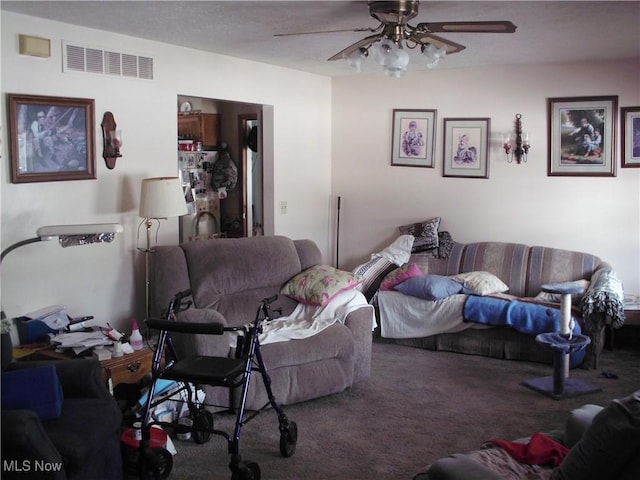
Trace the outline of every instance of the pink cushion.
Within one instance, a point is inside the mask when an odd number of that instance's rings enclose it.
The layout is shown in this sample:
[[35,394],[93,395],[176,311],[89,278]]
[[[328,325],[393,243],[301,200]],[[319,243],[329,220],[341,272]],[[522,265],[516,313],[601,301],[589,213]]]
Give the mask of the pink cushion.
[[381,284],[380,290],[392,290],[395,286],[404,281],[410,278],[424,275],[424,274],[418,265],[413,263],[401,267],[393,271],[387,275]]

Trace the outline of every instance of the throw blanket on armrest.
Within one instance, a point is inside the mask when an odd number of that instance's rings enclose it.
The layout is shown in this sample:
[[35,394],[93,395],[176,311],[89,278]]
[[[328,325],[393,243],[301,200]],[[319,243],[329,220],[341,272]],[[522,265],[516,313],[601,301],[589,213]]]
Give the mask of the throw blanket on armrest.
[[[625,317],[624,312],[624,296],[622,283],[617,277],[615,271],[609,268],[602,268],[594,273],[587,291],[581,301],[581,305],[583,312],[583,318],[591,317],[595,313],[600,313],[607,317],[611,317],[612,325],[617,328],[623,326]],[[596,330],[604,325],[592,325]]]
[[375,326],[375,318],[373,306],[369,305],[363,294],[354,288],[337,294],[325,307],[307,305],[299,303],[290,315],[263,323],[263,333],[259,336],[259,340],[262,345],[296,339],[308,338],[322,331],[337,322],[344,323],[349,313],[358,308],[365,307],[371,310],[372,330]]

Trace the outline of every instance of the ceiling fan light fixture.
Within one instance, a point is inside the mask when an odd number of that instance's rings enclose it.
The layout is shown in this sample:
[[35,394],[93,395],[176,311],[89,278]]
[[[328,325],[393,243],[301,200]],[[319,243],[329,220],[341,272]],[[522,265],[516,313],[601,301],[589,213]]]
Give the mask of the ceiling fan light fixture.
[[386,75],[391,77],[398,78],[403,75],[406,70],[409,63],[409,56],[407,52],[402,48],[398,48],[394,53],[393,57],[387,65],[383,66],[383,70]]
[[433,44],[429,43],[421,47],[422,54],[427,58],[427,68],[432,68],[436,67],[439,62],[441,58],[444,58],[447,52],[446,45],[439,48],[436,48]]
[[379,42],[372,46],[375,61],[380,65],[384,67],[393,61],[393,58],[398,47],[392,42],[388,38],[384,38]]
[[345,57],[347,63],[359,73],[361,72],[362,62],[367,59],[368,55],[367,49],[361,47],[356,50],[349,55]]
[[414,49],[420,47],[427,60],[426,68],[434,68],[445,55],[451,55],[465,50],[465,46],[437,35],[437,33],[514,33],[517,28],[511,21],[465,21],[443,22],[423,22],[413,26],[408,22],[418,15],[419,0],[376,0],[368,0],[370,16],[380,22],[378,27],[340,31],[369,31],[374,33],[345,48],[328,59],[329,61],[345,60],[359,72],[364,58],[360,51],[370,51],[372,59],[381,66],[386,75],[399,78],[406,70],[409,63],[409,57],[405,49]]

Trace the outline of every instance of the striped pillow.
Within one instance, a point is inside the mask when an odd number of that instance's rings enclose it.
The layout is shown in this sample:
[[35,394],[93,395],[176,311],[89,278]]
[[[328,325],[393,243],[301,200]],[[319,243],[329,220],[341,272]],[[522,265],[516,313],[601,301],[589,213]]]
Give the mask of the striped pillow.
[[389,273],[397,268],[395,264],[386,258],[382,257],[375,257],[367,262],[356,267],[353,271],[354,274],[362,276],[363,282],[357,287],[364,295],[369,302],[379,287],[383,280]]

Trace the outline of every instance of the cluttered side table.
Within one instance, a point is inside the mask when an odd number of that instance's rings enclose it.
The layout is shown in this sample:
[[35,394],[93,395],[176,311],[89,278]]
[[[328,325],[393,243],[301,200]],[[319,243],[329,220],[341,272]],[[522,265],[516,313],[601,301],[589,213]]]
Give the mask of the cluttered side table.
[[[129,354],[100,361],[102,368],[102,377],[106,384],[109,384],[110,389],[122,383],[137,383],[141,381],[144,376],[151,373],[154,350],[145,346],[141,350],[136,350]],[[69,351],[61,352],[51,348],[38,349],[28,356],[20,355],[13,355],[23,360],[40,360],[47,359],[64,360],[73,358]],[[84,358],[77,358],[81,362]]]

